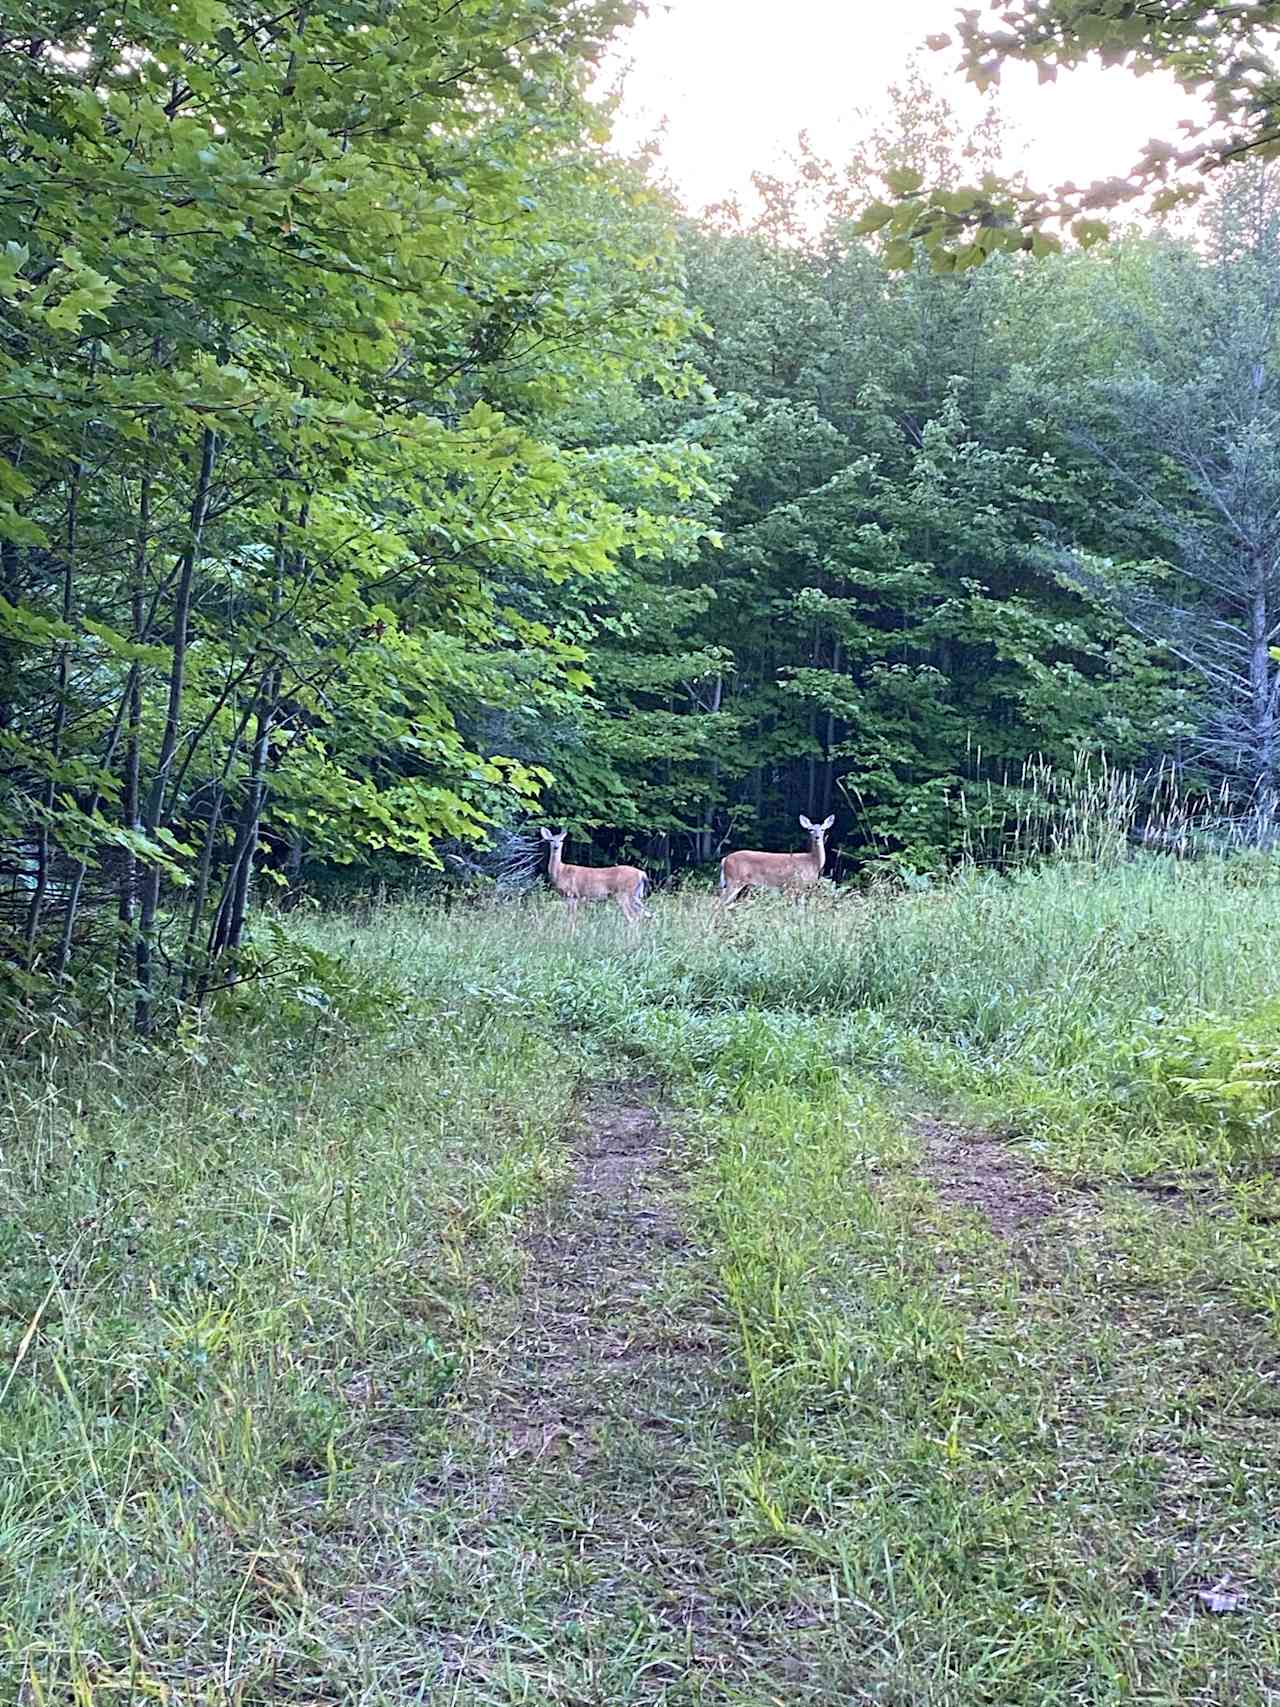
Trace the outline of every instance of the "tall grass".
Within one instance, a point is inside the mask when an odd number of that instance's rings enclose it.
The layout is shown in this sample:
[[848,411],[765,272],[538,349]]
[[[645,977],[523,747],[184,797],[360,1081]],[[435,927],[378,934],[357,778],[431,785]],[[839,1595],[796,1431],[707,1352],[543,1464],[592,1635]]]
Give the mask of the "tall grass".
[[[1113,1611],[1130,1573],[1193,1583],[1204,1564],[1152,1501],[1147,1429],[1176,1456],[1220,1325],[1179,1316],[1188,1297],[1247,1303],[1231,1383],[1211,1382],[1223,1416],[1265,1417],[1266,1393],[1242,1373],[1280,1290],[1280,1266],[1264,1219],[1198,1219],[1156,1235],[1134,1210],[1104,1251],[1055,1235],[1036,1255],[1063,1283],[1030,1296],[1003,1253],[940,1214],[915,1175],[905,1113],[923,1096],[997,1113],[1046,1165],[1093,1177],[1241,1163],[1240,1133],[1226,1116],[1278,1023],[1280,887],[1269,861],[1143,857],[964,872],[943,884],[787,901],[764,895],[725,917],[708,897],[660,897],[639,937],[601,910],[572,931],[556,898],[294,917],[289,929],[319,952],[297,989],[248,985],[164,1046],[54,1032],[0,1069],[0,1559],[0,1698],[96,1706],[119,1698],[211,1703],[525,1699],[496,1678],[454,1697],[422,1661],[423,1631],[453,1619],[516,1628],[541,1538],[513,1537],[501,1584],[483,1512],[443,1534],[438,1516],[475,1367],[531,1278],[516,1233],[564,1177],[563,1139],[581,1082],[638,1074],[665,1084],[701,1164],[692,1187],[694,1221],[714,1275],[737,1392],[699,1473],[721,1500],[731,1545],[707,1562],[707,1595],[742,1595],[786,1653],[801,1629],[826,1697],[930,1703],[1260,1699],[1243,1637],[1184,1631],[1166,1665],[1164,1612]],[[1249,1535],[1239,1548],[1260,1559],[1256,1477],[1206,1423],[1197,1522]],[[636,1675],[626,1700],[729,1701],[723,1693]],[[777,1699],[786,1670],[761,1675],[741,1699]],[[1158,1292],[1177,1306],[1138,1324],[1136,1296]],[[1218,1644],[1233,1656],[1225,1695],[1213,1693]],[[1154,1356],[1168,1401],[1144,1386]],[[1248,1129],[1267,1140],[1266,1095]],[[1095,1661],[1106,1686],[1073,1682]]]
[[[1146,774],[1114,765],[1104,752],[1081,751],[1064,767],[1038,755],[1024,760],[1015,776],[1004,774],[998,784],[989,777],[960,790],[956,802],[961,852],[968,864],[1008,867],[1046,858],[1111,864],[1126,859],[1136,846],[1181,855],[1221,855],[1275,847],[1274,803],[1269,792],[1255,785],[1241,787],[1224,778],[1212,789],[1189,787],[1178,767],[1165,761]],[[985,769],[980,752],[974,755],[977,773]]]
[[154,1699],[223,1702],[351,1694],[382,1665],[354,1610],[370,1580],[394,1582],[419,1569],[426,1538],[412,1496],[448,1445],[440,1408],[467,1379],[483,1292],[486,1332],[522,1271],[512,1232],[559,1178],[559,1140],[575,1085],[573,1061],[515,1015],[479,1014],[461,998],[425,1008],[405,985],[382,991],[385,1021],[356,1027],[304,1005],[305,1022],[285,1023],[266,1001],[229,1010],[164,1051],[66,1037],[0,1073],[0,1263],[3,1267],[0,1391],[0,1699],[65,1703]]
[[[1231,1135],[1201,1102],[1176,1095],[1160,1062],[1189,1026],[1210,1015],[1247,1020],[1280,996],[1280,963],[1265,948],[1280,923],[1280,881],[1269,859],[1181,861],[1145,854],[1116,863],[1056,861],[1001,874],[971,868],[938,885],[865,895],[829,893],[801,906],[765,895],[724,917],[708,898],[660,898],[654,923],[638,942],[598,915],[573,934],[553,901],[450,914],[402,908],[391,925],[355,935],[351,952],[372,969],[398,964],[441,1002],[458,997],[514,1013],[600,1057],[623,1056],[675,1077],[703,1074],[744,1084],[788,1057],[800,1078],[867,1069],[1021,1122],[1051,1160],[1067,1168],[1145,1173],[1165,1166],[1231,1162]],[[332,947],[335,926],[320,919],[312,928]]]

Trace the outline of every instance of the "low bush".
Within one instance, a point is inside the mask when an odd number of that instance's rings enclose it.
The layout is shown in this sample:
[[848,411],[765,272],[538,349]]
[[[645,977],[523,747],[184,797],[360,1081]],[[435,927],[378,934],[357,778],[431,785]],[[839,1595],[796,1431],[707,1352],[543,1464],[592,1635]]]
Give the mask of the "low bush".
[[1275,1119],[1280,1110],[1280,1001],[1272,1001],[1251,1013],[1231,1018],[1211,1013],[1163,1030],[1140,1056],[1155,1091],[1153,1114],[1223,1140],[1232,1156],[1253,1157],[1274,1149],[1276,1141]]

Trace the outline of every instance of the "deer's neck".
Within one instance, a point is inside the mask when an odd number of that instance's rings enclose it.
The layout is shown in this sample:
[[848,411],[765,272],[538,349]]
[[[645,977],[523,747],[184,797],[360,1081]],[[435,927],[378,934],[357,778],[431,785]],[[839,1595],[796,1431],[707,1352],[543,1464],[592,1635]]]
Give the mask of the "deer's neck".
[[558,889],[562,887],[563,867],[562,857],[560,848],[553,846],[549,852],[548,875],[552,885]]
[[825,862],[825,838],[820,836],[812,840],[808,858],[814,869],[816,874],[820,875],[824,868]]

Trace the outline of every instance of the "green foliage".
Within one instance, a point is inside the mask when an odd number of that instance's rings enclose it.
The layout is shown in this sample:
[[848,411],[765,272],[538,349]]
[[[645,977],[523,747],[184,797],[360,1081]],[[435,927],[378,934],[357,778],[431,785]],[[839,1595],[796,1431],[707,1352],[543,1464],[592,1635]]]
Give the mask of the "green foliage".
[[[593,707],[578,730],[547,748],[555,814],[646,860],[704,865],[745,838],[776,849],[794,845],[796,814],[838,813],[836,848],[935,869],[965,845],[961,793],[990,781],[999,788],[1037,753],[1060,766],[1083,747],[1138,764],[1176,744],[1196,723],[1193,695],[1165,656],[1126,631],[1125,617],[1061,575],[1046,539],[1096,540],[1109,551],[1159,551],[1165,538],[1133,515],[1132,495],[1084,452],[1066,409],[1115,351],[1097,336],[1099,280],[1076,265],[1029,274],[1002,263],[960,282],[919,273],[886,282],[874,252],[839,214],[857,182],[807,158],[830,200],[831,222],[819,240],[798,225],[800,188],[770,182],[770,209],[760,229],[687,229],[682,250],[699,333],[692,353],[719,395],[664,402],[651,413],[654,432],[677,432],[705,449],[721,496],[705,514],[717,543],[624,573],[587,610]],[[923,89],[901,92],[896,149],[903,170],[946,169],[961,140]],[[1131,269],[1114,292],[1131,307],[1150,282]]]
[[266,1027],[309,1032],[314,1042],[332,1042],[337,1036],[379,1036],[409,1017],[413,1001],[407,989],[391,980],[377,981],[352,967],[344,956],[329,952],[288,932],[278,919],[267,918],[256,925],[223,968],[224,980],[211,991],[213,1012],[233,1026]]
[[[937,179],[965,218],[964,172],[999,155],[994,118],[968,136],[918,77],[896,92],[891,126],[838,168],[803,150],[800,181],[763,180],[760,222],[684,224],[636,173],[602,154],[582,82],[626,6],[510,4],[354,20],[341,8],[275,21],[248,55],[228,54],[229,12],[150,20],[166,76],[132,64],[147,21],[129,19],[95,59],[50,50],[55,24],[31,14],[35,59],[0,63],[31,135],[48,125],[88,187],[78,199],[34,142],[22,184],[43,211],[32,232],[14,218],[3,286],[15,309],[0,406],[0,920],[18,1001],[76,979],[81,1010],[130,1007],[142,1031],[237,975],[255,900],[273,889],[427,887],[421,873],[504,828],[552,818],[600,845],[580,857],[707,871],[734,844],[794,847],[797,815],[837,817],[832,867],[929,874],[984,850],[1037,764],[1063,770],[1081,753],[1154,773],[1171,753],[1205,786],[1239,764],[1242,673],[1196,668],[1241,614],[1186,595],[1202,547],[1232,534],[1187,460],[1218,440],[1259,347],[1265,382],[1231,463],[1266,512],[1271,348],[1244,307],[1265,298],[1274,260],[1242,203],[1207,247],[1143,242],[1030,270],[1008,255],[959,279],[916,268],[886,279],[879,251],[908,241],[891,207],[860,235],[853,215],[872,190],[910,198]],[[1187,329],[1225,316],[1234,341],[1219,390]],[[1134,605],[1175,591],[1173,624],[1138,623]],[[806,222],[814,196],[829,214],[819,237]]]
[[[1247,158],[1266,159],[1276,154],[1280,97],[1274,46],[1280,7],[1267,0],[1243,8],[1198,1],[1173,7],[1149,8],[1106,0],[1082,5],[1075,0],[1016,0],[995,19],[983,19],[977,9],[958,9],[959,68],[981,94],[999,85],[1003,69],[1010,64],[1033,65],[1042,84],[1087,61],[1126,69],[1136,76],[1165,73],[1197,100],[1195,115],[1180,121],[1178,142],[1152,138],[1126,172],[1083,186],[1070,181],[1049,191],[988,171],[978,183],[962,183],[900,170],[886,174],[893,201],[873,203],[863,215],[862,229],[890,235],[884,258],[889,266],[909,265],[917,240],[940,272],[963,271],[1004,250],[1024,250],[1039,258],[1059,252],[1062,241],[1049,225],[1068,225],[1081,248],[1088,248],[1111,235],[1102,213],[1141,200],[1157,214],[1194,202],[1205,191],[1205,174]],[[942,53],[954,46],[951,34],[928,37],[928,46]]]
[[1226,1141],[1232,1152],[1247,1156],[1275,1150],[1274,1121],[1280,1109],[1280,1002],[1271,1002],[1258,1010],[1231,1018],[1211,1014],[1198,1017],[1195,1021],[1161,1028],[1157,1040],[1140,1057],[1171,1117],[1191,1128],[1202,1127]]
[[569,407],[625,410],[638,383],[676,392],[685,381],[672,349],[685,321],[669,263],[664,210],[631,173],[601,156],[583,82],[630,7],[620,1],[368,8],[323,3],[263,21],[230,5],[129,11],[108,28],[65,19],[34,0],[7,19],[0,82],[9,135],[0,236],[7,317],[0,353],[0,826],[8,881],[0,927],[25,969],[64,975],[87,954],[131,965],[142,1028],[152,1023],[164,966],[183,1000],[217,982],[216,963],[239,948],[266,851],[348,864],[386,851],[434,864],[440,839],[476,840],[496,818],[530,806],[548,773],[487,735],[480,716],[565,710],[582,688],[581,648],[546,615],[551,591],[681,543],[680,493],[697,486],[696,456],[617,444],[599,453],[572,442],[563,425]]

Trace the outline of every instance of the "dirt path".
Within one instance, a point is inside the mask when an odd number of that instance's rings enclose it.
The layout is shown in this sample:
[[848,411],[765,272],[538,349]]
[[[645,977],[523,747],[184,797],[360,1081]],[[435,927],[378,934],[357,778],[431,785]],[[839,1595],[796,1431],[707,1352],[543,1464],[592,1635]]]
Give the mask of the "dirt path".
[[455,1700],[622,1703],[700,1699],[700,1683],[736,1670],[743,1655],[731,1607],[718,1606],[705,1587],[709,1553],[719,1550],[720,1506],[701,1476],[699,1442],[714,1428],[723,1443],[725,1326],[709,1303],[702,1255],[691,1241],[683,1210],[676,1138],[661,1114],[635,1087],[595,1094],[572,1143],[572,1181],[527,1236],[528,1268],[519,1315],[486,1372],[482,1401],[466,1420],[482,1461],[489,1465],[488,1521],[473,1539],[490,1602],[447,1669]]
[[1007,1144],[994,1135],[962,1127],[934,1117],[917,1117],[912,1123],[921,1140],[919,1171],[934,1187],[942,1201],[952,1207],[980,1212],[997,1235],[1009,1238],[1055,1214],[1080,1195],[1063,1182],[1041,1172],[1011,1152]]
[[[617,1102],[603,1095],[587,1108],[572,1151],[574,1173],[568,1190],[526,1240],[529,1263],[525,1308],[509,1346],[510,1358],[497,1373],[496,1395],[485,1423],[507,1455],[567,1455],[581,1462],[595,1457],[600,1423],[617,1420],[610,1383],[628,1372],[651,1378],[659,1365],[665,1382],[702,1384],[712,1344],[705,1335],[672,1336],[671,1308],[664,1297],[679,1280],[678,1267],[691,1252],[681,1217],[671,1153],[672,1138],[655,1109],[638,1101]],[[639,1424],[669,1431],[669,1420],[640,1417]]]
[[[1222,1187],[1211,1170],[1179,1177],[1113,1178],[1091,1181],[1066,1179],[1039,1168],[996,1133],[931,1116],[917,1115],[910,1123],[920,1139],[919,1172],[949,1208],[978,1212],[999,1237],[1013,1242],[1035,1232],[1041,1222],[1066,1215],[1077,1227],[1097,1218],[1100,1203],[1109,1195],[1128,1196],[1160,1205],[1164,1213],[1178,1216],[1197,1206],[1211,1213],[1226,1207]],[[1279,1219],[1269,1203],[1263,1200],[1254,1218],[1259,1221]]]

